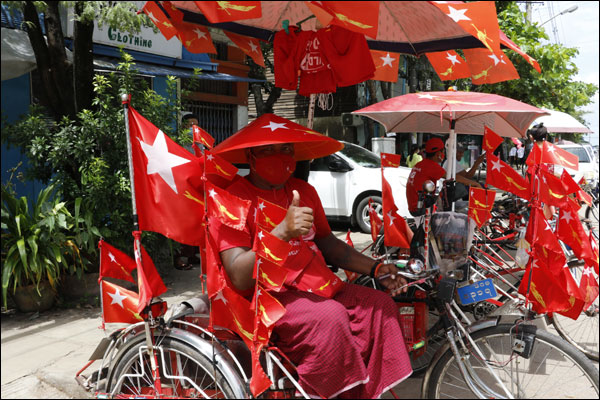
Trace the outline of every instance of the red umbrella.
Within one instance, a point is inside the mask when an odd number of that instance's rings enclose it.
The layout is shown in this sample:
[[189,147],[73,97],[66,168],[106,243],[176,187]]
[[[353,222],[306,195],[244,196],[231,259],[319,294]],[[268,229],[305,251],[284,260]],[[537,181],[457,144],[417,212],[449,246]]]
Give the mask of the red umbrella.
[[273,114],[264,114],[254,121],[215,147],[212,151],[232,163],[243,163],[247,162],[245,150],[250,147],[272,144],[285,143],[295,143],[295,159],[298,161],[319,158],[333,153],[343,148],[343,144],[335,139],[325,136],[308,128]]
[[454,178],[456,133],[482,135],[486,126],[498,134],[505,137],[523,138],[532,121],[539,117],[548,113],[536,107],[505,97],[493,94],[474,92],[449,91],[447,92],[424,92],[407,94],[383,101],[352,113],[366,116],[384,125],[388,132],[426,132],[446,134],[450,135],[447,146],[451,167],[447,173],[447,178]]

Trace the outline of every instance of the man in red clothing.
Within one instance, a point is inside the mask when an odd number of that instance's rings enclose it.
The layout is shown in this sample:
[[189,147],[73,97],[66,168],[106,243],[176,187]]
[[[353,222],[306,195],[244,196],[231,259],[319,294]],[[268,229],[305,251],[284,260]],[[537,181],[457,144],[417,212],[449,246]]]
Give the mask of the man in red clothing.
[[[300,383],[309,395],[324,398],[376,398],[409,376],[412,370],[398,321],[397,307],[388,294],[362,286],[342,283],[330,299],[302,289],[302,273],[291,281],[287,280],[281,291],[270,293],[286,307],[286,313],[274,326],[272,340],[297,366]],[[330,273],[326,264],[373,276],[392,274],[381,283],[391,289],[398,288],[407,282],[396,274],[397,269],[392,263],[379,266],[376,261],[355,250],[332,234],[319,198],[314,188],[306,182],[292,177],[295,166],[295,148],[293,143],[275,143],[248,148],[245,153],[251,170],[248,176],[233,183],[227,190],[238,197],[252,201],[250,212],[258,207],[258,196],[287,209],[286,217],[270,233],[289,243],[292,248],[284,265],[289,270],[304,268],[321,269],[323,274]],[[252,250],[257,226],[253,218],[248,218],[244,231],[238,231],[216,221],[210,221],[211,234],[216,238],[224,268],[235,290],[250,298],[255,287],[253,276],[255,254]]]
[[444,158],[444,154],[445,150],[443,141],[438,138],[432,138],[426,143],[425,150],[425,158],[413,167],[409,176],[406,187],[406,194],[409,210],[414,216],[417,211],[418,192],[423,190],[423,183],[428,180],[436,182],[441,178],[445,176],[446,172],[440,165]]

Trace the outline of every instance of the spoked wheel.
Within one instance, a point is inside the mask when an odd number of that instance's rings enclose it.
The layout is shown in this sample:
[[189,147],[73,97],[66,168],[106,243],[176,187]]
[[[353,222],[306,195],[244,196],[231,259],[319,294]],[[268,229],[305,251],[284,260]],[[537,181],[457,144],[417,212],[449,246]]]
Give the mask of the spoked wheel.
[[[598,398],[598,387],[599,373],[594,364],[579,351],[563,339],[530,325],[510,325],[504,324],[478,331],[471,335],[485,358],[481,360],[469,343],[469,353],[463,355],[466,368],[474,372],[475,379],[483,383],[487,391],[483,396],[498,398],[508,397],[504,390],[487,368],[486,363],[500,380],[506,389],[514,398]],[[432,371],[426,393],[426,398],[477,398],[476,394],[469,389],[460,371],[452,352],[448,350],[440,359]],[[512,350],[521,346],[525,345],[525,350],[521,355]],[[528,357],[522,356],[527,352],[528,346],[532,346]]]
[[138,341],[126,349],[117,360],[108,381],[108,392],[117,398],[235,398],[236,396],[229,383],[220,373],[218,368],[206,357],[191,346],[174,338],[164,337],[155,347],[160,378],[160,389],[157,388],[152,372],[152,364],[146,349],[146,344],[145,340]]
[[591,206],[587,206],[585,212],[585,216],[587,223],[588,230],[591,230],[594,236],[598,241],[599,233],[598,235],[599,225],[599,212],[598,208],[599,206],[599,202],[597,198],[596,200]]

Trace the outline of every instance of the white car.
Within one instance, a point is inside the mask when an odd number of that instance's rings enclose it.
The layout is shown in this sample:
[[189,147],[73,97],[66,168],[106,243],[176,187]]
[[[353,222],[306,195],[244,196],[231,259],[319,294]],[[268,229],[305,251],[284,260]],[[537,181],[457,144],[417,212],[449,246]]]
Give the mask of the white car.
[[[379,155],[355,144],[344,142],[345,148],[329,156],[313,160],[310,165],[309,183],[314,186],[321,199],[327,219],[348,221],[359,226],[364,233],[370,233],[370,224],[368,210],[368,199],[372,198],[373,206],[382,219],[382,202],[381,161]],[[411,168],[399,167],[397,168],[385,168],[385,177],[390,185],[399,214],[405,218],[412,218],[408,210],[406,199],[406,184]]]
[[[595,157],[592,147],[588,145],[584,146],[575,143],[571,144],[559,144],[556,146],[571,153],[578,156],[579,160],[579,167],[578,171],[567,168],[567,171],[574,179],[577,183],[583,176],[588,182],[596,182],[599,178],[599,169],[598,162]],[[560,174],[563,170],[559,167],[555,167],[555,173]]]

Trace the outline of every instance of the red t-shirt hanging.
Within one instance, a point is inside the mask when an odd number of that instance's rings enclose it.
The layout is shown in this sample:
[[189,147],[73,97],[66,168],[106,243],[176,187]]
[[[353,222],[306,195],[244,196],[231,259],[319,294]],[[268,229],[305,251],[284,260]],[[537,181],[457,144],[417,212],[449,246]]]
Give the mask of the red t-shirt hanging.
[[275,86],[288,90],[296,90],[298,85],[298,69],[300,61],[298,59],[300,53],[299,49],[306,49],[306,44],[312,33],[308,31],[296,31],[296,26],[290,26],[287,34],[284,29],[276,33],[273,41]]
[[376,69],[364,35],[351,31],[337,25],[333,25],[326,28],[320,29],[316,35],[320,43],[320,48],[332,70],[338,87],[343,87],[353,85],[367,80],[373,77]]
[[417,210],[418,196],[418,191],[422,191],[423,183],[428,180],[435,182],[446,175],[446,171],[438,163],[426,158],[414,166],[409,176],[406,187],[406,194],[409,211],[413,212]]
[[310,36],[306,42],[298,41],[296,57],[299,62],[298,67],[300,71],[300,77],[299,94],[305,96],[309,96],[314,93],[332,93],[336,92],[336,81],[331,66],[327,61],[322,51],[320,41],[318,37],[317,32],[309,31]]

